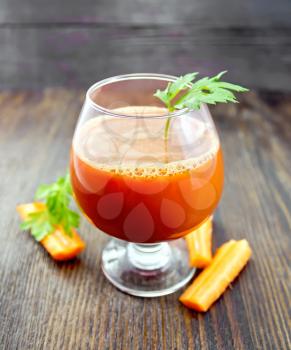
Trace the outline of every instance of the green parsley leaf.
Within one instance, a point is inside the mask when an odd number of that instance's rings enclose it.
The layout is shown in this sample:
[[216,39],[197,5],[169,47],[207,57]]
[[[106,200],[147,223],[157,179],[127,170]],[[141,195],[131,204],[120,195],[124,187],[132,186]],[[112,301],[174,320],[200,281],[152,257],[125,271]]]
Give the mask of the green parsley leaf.
[[154,95],[155,96],[157,97],[165,103],[168,109],[172,108],[170,103],[182,90],[186,89],[196,76],[199,73],[195,72],[194,73],[190,73],[185,75],[186,76],[180,76],[177,80],[173,82],[168,84],[165,90],[162,91],[158,89]]
[[44,200],[46,206],[44,210],[42,211],[30,214],[26,220],[21,225],[21,229],[30,229],[32,234],[37,241],[42,240],[47,235],[51,233],[56,225],[59,225],[63,227],[66,234],[72,236],[71,228],[78,228],[80,219],[79,214],[71,210],[69,207],[72,196],[72,191],[69,174],[65,176],[58,178],[56,182],[48,185],[42,185],[38,187],[35,197],[38,200]]
[[54,227],[50,221],[49,214],[48,210],[46,209],[42,211],[29,214],[28,218],[20,225],[21,229],[27,230],[30,229],[32,235],[37,241],[41,241],[44,237],[51,233],[54,229]]
[[[224,71],[210,78],[209,77],[205,77],[193,83],[198,73],[197,72],[191,73],[180,77],[175,81],[168,84],[165,90],[157,90],[154,95],[164,103],[170,112],[186,108],[189,110],[198,110],[203,103],[207,104],[226,103],[231,102],[236,103],[238,102],[233,92],[245,92],[249,90],[241,86],[226,82],[220,81],[220,78],[227,72]],[[170,118],[168,118],[165,128],[165,138],[167,140],[170,123]],[[175,100],[176,96],[185,90],[185,93]]]

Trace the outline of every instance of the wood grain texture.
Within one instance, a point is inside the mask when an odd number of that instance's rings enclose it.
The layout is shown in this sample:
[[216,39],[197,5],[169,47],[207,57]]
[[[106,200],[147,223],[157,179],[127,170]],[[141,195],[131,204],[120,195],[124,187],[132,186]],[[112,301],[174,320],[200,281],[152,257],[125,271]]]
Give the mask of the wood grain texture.
[[275,3],[271,0],[246,0],[242,3],[235,3],[230,0],[222,0],[218,2],[211,0],[206,0],[199,2],[188,0],[182,0],[178,3],[174,0],[168,0],[166,4],[160,0],[137,1],[131,0],[111,0],[110,4],[105,0],[96,1],[92,0],[62,0],[62,2],[55,0],[48,1],[40,0],[2,0],[0,10],[0,23],[7,24],[21,23],[26,24],[87,24],[101,24],[152,25],[193,24],[214,27],[246,27],[250,26],[255,27],[285,27],[290,25],[291,3],[287,0],[279,0]]
[[290,331],[291,253],[290,227],[291,190],[290,186],[291,96],[267,93],[245,95],[240,105],[218,106],[212,111],[220,134],[225,157],[226,179],[224,195],[215,217],[214,236],[215,248],[230,238],[247,238],[254,251],[253,259],[232,286],[207,314],[198,314],[183,307],[178,301],[179,292],[169,296],[152,299],[144,299],[128,296],[115,289],[104,277],[100,268],[100,256],[102,248],[107,238],[83,220],[80,231],[87,242],[87,248],[77,261],[66,263],[55,263],[28,234],[19,230],[19,220],[15,211],[16,204],[31,201],[37,184],[51,181],[64,172],[68,164],[68,156],[73,130],[84,95],[84,90],[46,89],[36,92],[23,91],[0,93],[0,264],[0,349],[47,349],[59,350],[68,349],[211,349],[244,350],[261,349],[291,349]]
[[48,86],[86,87],[95,80],[114,75],[133,72],[157,72],[180,74],[194,70],[203,73],[212,74],[225,69],[231,71],[231,78],[240,83],[255,88],[286,90],[290,92],[291,48],[291,2],[287,0],[247,0],[237,3],[231,0],[216,1],[212,0],[197,1],[187,0],[178,1],[170,0],[166,3],[160,0],[136,1],[132,0],[114,1],[100,0],[64,0],[60,3],[56,0],[2,0],[0,8],[0,88],[41,88]]
[[171,26],[151,28],[129,28],[125,26],[85,27],[66,26],[48,27],[10,27],[0,28],[0,59],[1,63],[0,74],[0,88],[41,88],[45,86],[67,86],[74,87],[87,86],[102,78],[125,73],[140,72],[154,72],[180,75],[192,71],[199,71],[203,74],[214,74],[225,69],[229,71],[228,79],[252,88],[259,88],[291,91],[289,73],[291,69],[291,29],[212,28],[193,26]]

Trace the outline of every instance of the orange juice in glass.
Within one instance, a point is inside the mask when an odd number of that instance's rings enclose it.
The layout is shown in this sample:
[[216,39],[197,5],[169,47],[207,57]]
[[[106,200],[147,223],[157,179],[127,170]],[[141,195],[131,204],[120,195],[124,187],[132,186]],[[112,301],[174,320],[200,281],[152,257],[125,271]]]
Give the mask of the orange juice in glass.
[[[152,74],[132,74],[107,79],[95,84],[88,90],[85,101],[73,139],[71,154],[71,176],[74,195],[82,211],[92,224],[114,238],[104,248],[102,258],[102,267],[106,276],[116,287],[130,294],[147,297],[169,294],[180,288],[190,280],[194,272],[188,262],[188,254],[184,240],[180,238],[192,230],[213,214],[221,196],[223,185],[223,164],[222,153],[217,133],[207,106],[203,104],[198,111],[180,110],[170,114],[153,94],[155,90],[162,89],[177,78],[171,76]],[[167,138],[165,138],[165,123],[170,117],[171,123]]]

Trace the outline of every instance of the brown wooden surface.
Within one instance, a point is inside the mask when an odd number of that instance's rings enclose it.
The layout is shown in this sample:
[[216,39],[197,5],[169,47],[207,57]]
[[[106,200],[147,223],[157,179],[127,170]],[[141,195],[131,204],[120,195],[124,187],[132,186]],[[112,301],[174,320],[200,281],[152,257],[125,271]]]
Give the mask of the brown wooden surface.
[[198,314],[183,307],[178,301],[179,292],[166,297],[145,299],[128,296],[115,289],[104,277],[100,268],[100,252],[107,238],[83,220],[80,231],[87,242],[86,251],[73,263],[55,263],[46,253],[27,233],[19,230],[19,220],[15,211],[15,204],[31,201],[37,184],[51,181],[64,172],[68,164],[68,153],[75,124],[85,91],[58,89],[47,89],[38,92],[25,91],[0,93],[0,312],[0,349],[55,349],[150,349],[247,349],[290,349],[290,307],[291,207],[290,186],[291,97],[270,93],[245,95],[240,105],[218,106],[212,110],[220,133],[225,157],[226,175],[224,195],[215,217],[215,247],[229,239],[246,237],[254,250],[253,259],[228,291],[206,314]]
[[245,0],[241,1],[225,0],[205,0],[201,1],[185,0],[149,0],[145,1],[127,0],[49,0],[2,0],[0,6],[0,88],[18,88],[54,86],[86,87],[99,79],[122,73],[149,72],[157,72],[171,74],[184,74],[190,71],[199,71],[204,74],[213,74],[223,70],[229,70],[229,79],[253,88],[291,91],[290,77],[291,65],[291,0]]
[[151,72],[179,75],[196,70],[204,75],[213,75],[223,70],[228,70],[228,79],[248,87],[291,91],[290,79],[291,63],[291,29],[273,28],[232,28],[206,27],[194,25],[140,26],[131,28],[123,25],[96,26],[63,25],[34,27],[28,26],[16,26],[0,28],[0,88],[42,88],[46,86],[55,86],[86,87],[103,78],[124,73]]
[[206,0],[199,2],[188,0],[182,0],[178,2],[174,0],[168,0],[166,5],[162,0],[135,1],[131,0],[111,0],[109,5],[108,0],[74,0],[62,0],[61,4],[58,0],[2,0],[0,8],[0,23],[11,24],[80,24],[95,24],[99,25],[106,24],[145,25],[156,24],[160,25],[181,24],[190,24],[195,23],[199,25],[225,27],[229,26],[238,27],[242,26],[263,27],[269,26],[280,27],[290,26],[290,16],[291,6],[289,0],[279,0],[275,2],[271,0],[246,0],[242,3],[235,3],[230,0],[222,0],[218,2],[211,0]]

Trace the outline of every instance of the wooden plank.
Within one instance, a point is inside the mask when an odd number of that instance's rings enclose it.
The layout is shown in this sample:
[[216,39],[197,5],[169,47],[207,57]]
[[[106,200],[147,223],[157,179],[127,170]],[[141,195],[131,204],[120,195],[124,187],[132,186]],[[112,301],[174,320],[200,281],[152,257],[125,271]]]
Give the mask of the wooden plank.
[[161,0],[135,1],[129,0],[117,1],[95,0],[64,0],[60,3],[56,0],[47,1],[41,0],[22,0],[20,5],[19,0],[2,0],[0,11],[0,23],[74,23],[123,24],[127,25],[174,24],[200,25],[210,27],[243,27],[247,26],[254,27],[290,27],[291,3],[287,0],[279,0],[275,2],[271,0],[247,0],[236,3],[230,0],[222,0],[218,1],[208,0],[200,1],[185,0],[178,2],[174,0],[168,0],[166,4]]
[[171,74],[180,74],[192,71],[199,71],[204,74],[212,74],[225,69],[229,70],[229,79],[253,88],[259,88],[275,90],[290,90],[289,72],[291,71],[291,29],[250,29],[230,30],[215,28],[211,28],[176,26],[153,28],[104,27],[96,28],[84,28],[62,27],[20,28],[0,28],[0,41],[1,49],[0,53],[1,71],[0,88],[30,87],[35,88],[46,86],[63,86],[86,87],[99,79],[118,74],[134,72],[159,72]]
[[77,261],[66,263],[55,263],[31,237],[18,229],[19,222],[15,210],[15,204],[31,200],[37,184],[50,181],[65,171],[68,163],[68,155],[75,122],[84,96],[84,91],[61,89],[47,89],[34,92],[25,91],[0,93],[0,240],[0,342],[3,349],[188,349],[291,349],[290,330],[290,272],[291,244],[290,235],[291,219],[289,209],[291,205],[290,173],[291,95],[268,94],[260,95],[251,93],[243,97],[240,105],[218,106],[212,110],[220,135],[225,156],[226,180],[224,195],[215,217],[215,248],[228,239],[247,237],[255,253],[251,262],[220,300],[204,315],[187,310],[178,301],[179,292],[162,298],[144,299],[128,296],[116,290],[104,277],[100,268],[100,256],[106,237],[83,220],[80,231],[87,242],[87,248]]

